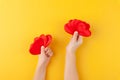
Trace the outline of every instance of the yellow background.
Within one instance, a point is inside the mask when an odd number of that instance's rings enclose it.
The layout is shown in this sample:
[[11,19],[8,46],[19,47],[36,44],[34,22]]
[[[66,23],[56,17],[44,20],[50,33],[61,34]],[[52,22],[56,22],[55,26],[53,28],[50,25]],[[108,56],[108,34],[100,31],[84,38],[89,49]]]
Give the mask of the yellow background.
[[84,42],[83,44],[79,49],[76,55],[77,57],[77,66],[79,73],[80,79],[83,80],[120,80],[120,0],[0,0],[0,80],[32,80],[36,66],[37,62],[38,56],[34,56],[30,54],[28,50],[30,45],[33,41],[34,37],[38,36],[43,33],[46,34],[51,34],[54,38],[51,47],[54,53],[54,55],[48,68],[47,73],[47,80],[63,80],[64,67],[65,59],[65,48],[68,43],[71,36],[65,32],[63,28],[65,23],[70,19],[76,19],[74,18],[80,19],[86,21],[91,24],[91,26],[92,36],[88,38],[84,38]]

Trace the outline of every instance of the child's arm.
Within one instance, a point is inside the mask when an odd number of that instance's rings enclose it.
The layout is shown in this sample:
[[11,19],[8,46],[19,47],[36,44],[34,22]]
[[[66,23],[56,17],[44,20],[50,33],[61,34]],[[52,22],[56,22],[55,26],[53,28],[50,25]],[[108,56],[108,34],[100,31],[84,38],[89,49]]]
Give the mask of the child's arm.
[[79,80],[78,71],[77,73],[76,64],[76,58],[75,54],[76,50],[82,43],[82,38],[83,37],[79,36],[78,32],[74,32],[74,34],[71,40],[66,49],[66,58],[65,67],[64,80]]
[[39,56],[38,64],[36,70],[34,78],[34,80],[45,80],[46,70],[48,64],[50,59],[53,54],[53,53],[50,48],[44,48],[42,45],[41,50],[41,54]]

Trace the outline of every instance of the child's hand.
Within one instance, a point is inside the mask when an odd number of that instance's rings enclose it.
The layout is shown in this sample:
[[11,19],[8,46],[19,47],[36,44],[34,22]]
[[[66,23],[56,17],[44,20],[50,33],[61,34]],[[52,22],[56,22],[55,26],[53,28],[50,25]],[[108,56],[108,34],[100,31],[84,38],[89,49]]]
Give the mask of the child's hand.
[[68,53],[75,53],[76,49],[81,45],[83,41],[82,36],[79,35],[77,31],[75,31],[72,38],[69,43],[66,49]]
[[38,64],[42,65],[40,64],[47,66],[48,62],[49,64],[50,59],[53,54],[52,50],[50,48],[46,47],[46,49],[43,45],[41,48],[41,54],[39,55],[39,59]]

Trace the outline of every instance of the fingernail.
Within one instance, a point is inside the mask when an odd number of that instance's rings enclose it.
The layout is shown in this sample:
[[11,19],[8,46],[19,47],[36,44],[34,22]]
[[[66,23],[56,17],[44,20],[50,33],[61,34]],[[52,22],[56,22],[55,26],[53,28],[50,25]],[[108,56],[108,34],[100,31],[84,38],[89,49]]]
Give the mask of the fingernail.
[[75,33],[78,33],[76,30]]
[[41,48],[44,48],[44,46],[41,46]]

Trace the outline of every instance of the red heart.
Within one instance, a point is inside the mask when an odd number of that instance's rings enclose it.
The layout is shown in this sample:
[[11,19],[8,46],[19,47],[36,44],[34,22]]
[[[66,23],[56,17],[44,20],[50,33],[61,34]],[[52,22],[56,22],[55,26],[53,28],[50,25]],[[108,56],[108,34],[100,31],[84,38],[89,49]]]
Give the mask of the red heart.
[[89,31],[90,25],[89,24],[85,22],[80,20],[74,19],[75,20],[70,20],[69,22],[65,24],[64,28],[67,33],[68,31],[68,33],[73,35],[75,31],[78,31],[79,35],[87,37],[91,35],[90,29]]
[[35,41],[31,44],[29,51],[31,54],[36,55],[41,53],[41,46],[47,47],[51,42],[52,40],[52,36],[50,35],[46,35],[42,34],[42,35],[39,36],[41,37],[37,37],[33,40]]

